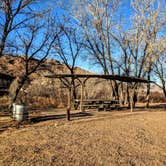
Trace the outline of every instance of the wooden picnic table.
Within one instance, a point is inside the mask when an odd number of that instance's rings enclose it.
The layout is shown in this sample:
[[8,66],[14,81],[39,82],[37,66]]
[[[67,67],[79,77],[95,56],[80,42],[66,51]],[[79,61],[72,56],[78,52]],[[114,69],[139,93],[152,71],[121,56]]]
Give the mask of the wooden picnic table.
[[[108,110],[112,108],[116,108],[120,106],[119,104],[119,100],[112,100],[96,99],[86,99],[82,100],[82,107],[83,110],[93,108],[98,109],[98,111],[101,110]],[[77,99],[74,101],[74,105],[75,109],[78,109],[80,107],[81,101],[81,100]]]

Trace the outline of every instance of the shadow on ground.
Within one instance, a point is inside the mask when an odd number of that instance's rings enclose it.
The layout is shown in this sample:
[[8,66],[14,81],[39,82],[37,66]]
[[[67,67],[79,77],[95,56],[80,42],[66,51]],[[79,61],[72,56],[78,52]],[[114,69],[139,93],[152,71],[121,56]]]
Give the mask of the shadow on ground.
[[[21,122],[17,122],[12,120],[7,122],[0,122],[0,133],[1,133],[8,129],[9,128],[18,128],[16,129],[20,128],[20,126],[28,125],[30,124],[37,123],[45,121],[53,120],[58,119],[64,119],[66,118],[66,114],[60,114],[58,115],[51,115],[47,116],[49,115],[35,117],[31,118],[27,121]],[[70,117],[73,118],[88,117],[94,116],[90,113],[84,112],[86,113],[72,113]]]
[[[62,114],[58,115],[51,115],[47,116],[46,114],[46,116],[42,116],[31,118],[30,121],[34,123],[45,121],[57,119],[61,119],[66,118],[66,114]],[[80,118],[78,117],[83,117],[94,116],[92,114],[87,112],[82,112],[84,113],[73,113],[69,116],[72,118],[76,117]]]
[[162,109],[166,109],[166,104],[158,104],[160,105],[156,105],[150,106],[150,108],[155,109],[161,108]]
[[[51,115],[40,115],[40,114],[35,117],[30,118],[28,122],[24,123],[19,123],[10,119],[10,118],[12,115],[11,110],[10,110],[7,108],[0,108],[0,117],[4,118],[8,117],[9,119],[8,121],[1,121],[0,119],[0,133],[1,133],[7,129],[10,128],[18,128],[23,125],[37,123],[45,121],[53,120],[58,119],[64,119],[66,118],[66,114],[61,113],[63,114]],[[73,118],[77,118],[90,117],[94,116],[90,111],[88,112],[72,113],[70,117],[71,117],[71,120],[73,120]],[[165,103],[161,103],[161,104],[154,105],[150,105],[150,106],[147,110],[153,111],[157,111],[158,109],[166,111],[166,105]],[[109,110],[110,112],[115,111],[125,111],[130,109],[127,107],[121,107],[117,109],[111,109]],[[135,106],[134,112],[142,111],[146,111],[145,106],[137,106],[136,108]],[[35,110],[32,111],[35,112]],[[47,112],[46,110],[45,112]]]
[[[161,103],[161,104],[154,105],[150,105],[147,109],[145,106],[145,105],[140,106],[139,104],[139,106],[135,106],[134,109],[136,111],[142,109],[144,110],[149,109],[147,110],[151,109],[156,110],[161,109],[162,110],[166,110],[166,104],[165,103]],[[122,111],[128,110],[131,108],[127,106],[122,106],[124,107],[121,107],[113,109],[111,110],[115,110]]]
[[146,105],[139,106],[134,107],[137,109],[138,109],[142,108],[140,109],[162,109],[166,110],[166,104],[164,103],[160,103],[162,104],[152,105],[151,105],[147,108],[144,106]]

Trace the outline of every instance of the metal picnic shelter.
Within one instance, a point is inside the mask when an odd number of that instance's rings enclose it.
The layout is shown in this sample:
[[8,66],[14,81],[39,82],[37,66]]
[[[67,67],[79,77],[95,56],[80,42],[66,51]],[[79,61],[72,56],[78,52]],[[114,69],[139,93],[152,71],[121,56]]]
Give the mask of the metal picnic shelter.
[[[65,85],[68,90],[68,102],[66,116],[67,114],[67,120],[70,120],[70,112],[72,104],[71,91],[72,88],[71,83],[68,79],[78,80],[79,84],[81,87],[80,107],[80,110],[83,111],[82,107],[84,98],[83,99],[84,89],[85,85],[88,79],[93,78],[99,78],[109,80],[114,80],[124,82],[130,83],[131,86],[134,92],[135,88],[135,86],[132,86],[132,83],[148,83],[152,82],[141,78],[129,76],[111,75],[92,74],[55,74],[53,75],[47,75],[44,77],[51,78],[56,78],[60,79],[61,83],[62,81],[64,85]],[[131,105],[131,112],[133,111],[132,104]]]

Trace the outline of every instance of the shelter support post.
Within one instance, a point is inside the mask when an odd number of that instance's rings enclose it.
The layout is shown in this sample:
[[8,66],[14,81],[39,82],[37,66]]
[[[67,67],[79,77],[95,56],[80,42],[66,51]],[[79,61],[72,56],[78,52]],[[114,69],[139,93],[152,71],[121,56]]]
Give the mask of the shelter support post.
[[77,79],[80,83],[81,87],[81,91],[80,104],[80,112],[84,112],[83,107],[84,93],[86,81],[90,78],[88,77],[87,77],[83,80],[82,80],[78,78]]
[[84,92],[84,85],[85,87],[84,83],[81,83],[81,93],[80,106],[80,112],[81,112],[85,111],[83,110],[83,106]]
[[137,84],[133,85],[132,84],[131,82],[130,87],[130,112],[133,112],[134,110],[134,96],[136,85]]
[[133,89],[131,89],[130,92],[130,112],[133,112]]
[[66,115],[68,115],[66,117],[68,121],[70,120],[70,116],[71,104],[71,88],[68,88],[68,96],[67,109]]

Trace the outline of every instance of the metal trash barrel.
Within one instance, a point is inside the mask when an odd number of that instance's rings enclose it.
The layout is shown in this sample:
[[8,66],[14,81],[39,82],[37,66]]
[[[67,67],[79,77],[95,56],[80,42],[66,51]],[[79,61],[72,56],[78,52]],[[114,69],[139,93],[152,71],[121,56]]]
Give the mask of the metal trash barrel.
[[17,121],[22,122],[20,121],[24,121],[28,119],[28,106],[24,105],[15,105],[15,115],[14,119]]

